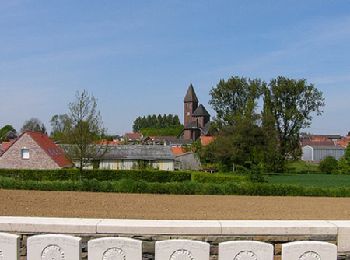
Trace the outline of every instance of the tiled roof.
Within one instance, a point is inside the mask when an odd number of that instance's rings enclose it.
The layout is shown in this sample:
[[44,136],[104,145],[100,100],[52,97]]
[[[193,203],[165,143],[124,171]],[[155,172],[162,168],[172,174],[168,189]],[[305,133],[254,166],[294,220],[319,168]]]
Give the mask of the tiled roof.
[[184,99],[184,102],[198,102],[198,99],[196,95],[192,84],[191,84],[188,89],[186,95]]
[[56,162],[58,166],[63,168],[66,167],[71,167],[72,165],[71,161],[67,158],[62,148],[57,145],[45,134],[38,132],[26,132],[23,134],[28,134],[48,155]]

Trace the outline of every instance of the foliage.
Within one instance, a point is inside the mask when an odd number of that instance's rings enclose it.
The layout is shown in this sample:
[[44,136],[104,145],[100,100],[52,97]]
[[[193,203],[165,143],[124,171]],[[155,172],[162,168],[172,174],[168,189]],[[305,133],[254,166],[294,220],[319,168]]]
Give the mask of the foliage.
[[249,104],[251,107],[251,109],[255,109],[256,101],[260,97],[263,83],[259,80],[253,80],[242,77],[236,77],[238,76],[230,78],[226,81],[222,79],[219,82],[216,87],[212,88],[210,92],[211,98],[209,103],[213,108],[217,115],[216,121],[219,128],[223,126],[231,126],[235,124],[238,115],[245,115],[245,113],[250,112],[248,108]]
[[[307,84],[306,79],[298,80],[281,77],[271,80],[269,84],[257,79],[249,79],[242,77],[232,77],[226,81],[222,80],[210,91],[211,97],[210,103],[218,115],[213,124],[213,130],[217,135],[214,143],[205,148],[201,157],[205,163],[221,163],[227,171],[235,165],[245,166],[248,170],[252,166],[262,165],[265,172],[284,172],[286,161],[299,158],[301,154],[299,139],[300,129],[310,126],[313,113],[320,115],[324,104],[324,99],[321,92],[312,84]],[[263,108],[260,115],[257,111],[258,100],[263,97]]]
[[273,184],[300,185],[298,186],[309,187],[321,188],[328,187],[350,187],[350,175],[324,174],[325,173],[303,174],[294,174],[286,173],[282,175],[278,174],[270,174],[266,176],[268,183]]
[[65,149],[71,159],[79,162],[79,168],[81,173],[85,166],[90,164],[97,159],[104,155],[107,150],[107,145],[96,145],[97,142],[100,141],[104,133],[104,130],[102,120],[100,113],[97,109],[97,99],[85,90],[77,93],[76,92],[75,101],[69,104],[69,111],[67,121],[69,124],[64,126],[65,130],[64,135],[62,138],[65,143],[69,145]]
[[177,181],[181,182],[186,181],[190,181],[194,173],[188,172],[174,172],[151,170],[120,170],[116,171],[114,170],[84,170],[80,175],[77,169],[44,170],[20,170],[16,169],[10,170],[4,169],[0,169],[0,176],[6,177],[10,177],[15,179],[24,180],[47,181],[64,181],[69,180],[73,181],[84,180],[90,180],[94,179],[100,181],[114,181],[124,179],[129,179],[138,181],[142,180],[150,182],[170,182]]
[[175,126],[163,128],[144,128],[140,130],[143,136],[176,136],[180,135],[183,130],[183,126],[181,125],[177,126]]
[[274,116],[277,129],[279,144],[277,147],[279,152],[284,160],[291,158],[295,159],[300,157],[301,153],[299,135],[301,129],[309,127],[312,120],[312,114],[316,112],[317,116],[322,114],[322,108],[325,104],[322,92],[317,89],[313,84],[307,84],[306,79],[296,80],[280,76],[270,81],[269,86],[271,101],[271,111]]
[[26,121],[25,121],[21,129],[21,132],[29,131],[36,132],[46,133],[46,129],[45,125],[38,119],[36,118],[32,118]]
[[50,121],[51,127],[51,135],[50,135],[52,139],[58,142],[60,142],[64,141],[68,131],[72,128],[72,124],[71,119],[67,114],[63,114],[57,115],[57,114],[53,116]]
[[170,114],[158,115],[152,114],[154,115],[150,115],[136,118],[133,124],[133,131],[136,132],[142,131],[144,129],[169,129],[177,129],[179,128],[176,128],[181,126],[179,118],[177,115]]
[[260,116],[256,112],[257,102],[264,84],[259,80],[252,80],[244,78],[232,77],[227,81],[221,80],[217,86],[210,91],[212,98],[209,103],[212,104],[214,109],[217,113],[217,125],[219,130],[214,142],[204,149],[204,153],[202,157],[209,159],[209,162],[221,162],[224,169],[229,171],[234,168],[234,165],[257,164],[263,160],[264,154],[265,139],[262,129],[259,125]]
[[301,160],[298,160],[294,161],[290,161],[286,163],[285,168],[286,172],[291,173],[306,174],[313,173],[320,173],[319,169],[319,165],[315,163],[307,162]]
[[16,131],[13,127],[12,125],[6,125],[0,129],[0,142],[7,141],[9,141],[9,138],[12,137],[16,137],[17,135]]
[[124,179],[117,181],[99,181],[95,179],[91,179],[79,181],[65,180],[67,181],[37,181],[29,180],[25,181],[7,177],[0,177],[0,189],[7,189],[41,190],[50,191],[80,191],[103,192],[145,193],[158,194],[173,194],[196,195],[241,195],[264,196],[307,196],[350,197],[350,188],[346,187],[309,187],[298,185],[274,184],[263,183],[241,182],[237,183],[233,182],[229,182],[221,184],[211,183],[202,183],[189,181],[181,182],[168,182],[164,183],[156,182],[137,181],[128,179]]
[[328,156],[322,160],[319,165],[319,168],[321,172],[330,174],[337,170],[338,166],[338,161],[332,156]]

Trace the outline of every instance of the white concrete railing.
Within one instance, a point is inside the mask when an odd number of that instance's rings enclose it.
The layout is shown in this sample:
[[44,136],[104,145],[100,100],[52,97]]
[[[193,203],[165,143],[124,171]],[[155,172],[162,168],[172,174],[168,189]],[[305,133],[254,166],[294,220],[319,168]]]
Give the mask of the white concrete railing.
[[[19,235],[26,234],[31,234],[27,240],[27,260],[81,260],[82,244],[81,236],[106,236],[106,237],[90,239],[87,244],[88,260],[109,260],[113,259],[122,260],[142,260],[142,241],[125,237],[130,235],[191,236],[227,236],[231,237],[236,235],[265,236],[283,235],[288,236],[325,236],[330,235],[336,237],[338,247],[330,243],[313,241],[288,242],[282,245],[282,260],[304,260],[308,259],[317,260],[321,259],[330,260],[336,260],[338,252],[350,252],[350,221],[161,221],[139,220],[78,219],[50,218],[0,217],[0,260],[19,260]],[[208,260],[210,253],[210,244],[205,242],[182,239],[164,240],[155,243],[155,260]],[[253,241],[228,241],[219,243],[218,255],[220,260],[238,260],[243,259],[272,260],[274,256],[274,246],[268,243]],[[119,237],[107,237],[118,235]]]

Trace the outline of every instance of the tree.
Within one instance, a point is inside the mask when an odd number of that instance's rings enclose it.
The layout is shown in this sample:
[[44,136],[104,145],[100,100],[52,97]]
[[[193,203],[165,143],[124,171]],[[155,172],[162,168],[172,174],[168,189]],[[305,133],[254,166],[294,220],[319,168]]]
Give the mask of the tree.
[[279,146],[278,135],[275,118],[272,112],[271,105],[272,107],[271,101],[271,97],[269,89],[265,85],[264,90],[264,97],[263,102],[264,100],[263,110],[261,114],[261,125],[265,142],[264,143],[264,157],[263,159],[265,170],[269,172],[284,172],[284,161],[281,157],[278,147]]
[[9,139],[12,139],[16,137],[17,135],[16,131],[13,127],[12,125],[6,125],[0,129],[0,142],[7,141],[9,141]]
[[103,127],[102,119],[100,113],[97,109],[97,99],[85,90],[82,92],[76,92],[75,101],[70,103],[68,117],[62,117],[69,122],[68,127],[64,132],[65,142],[70,145],[67,149],[68,154],[73,161],[77,160],[79,163],[79,168],[81,172],[85,166],[90,164],[94,161],[97,160],[107,152],[107,145],[97,144],[101,139],[105,131]]
[[52,139],[58,142],[61,142],[65,140],[65,137],[67,133],[72,126],[71,127],[72,123],[71,120],[67,114],[62,114],[58,115],[54,115],[51,119],[50,121],[51,127],[51,133],[50,135]]
[[25,121],[21,129],[21,132],[30,131],[37,132],[46,133],[46,129],[45,125],[38,119],[36,118],[32,118],[26,121]]
[[311,125],[313,112],[320,116],[323,113],[322,108],[325,104],[322,92],[317,89],[313,84],[307,84],[306,79],[297,80],[284,77],[279,77],[275,79],[272,79],[269,84],[269,94],[271,97],[271,112],[274,116],[279,141],[278,150],[284,160],[291,158],[299,158],[301,154],[299,135],[301,129],[309,127]]
[[238,76],[229,78],[227,81],[221,79],[217,86],[211,89],[210,94],[212,99],[208,102],[213,108],[216,112],[217,116],[216,119],[218,127],[231,125],[231,126],[235,124],[235,119],[237,119],[237,115],[241,115],[250,111],[246,109],[248,105],[253,105],[253,109],[255,109],[257,100],[261,95],[262,87],[264,83],[259,80],[255,79],[253,80],[242,77],[236,77]]
[[[263,160],[264,146],[265,140],[261,126],[259,125],[260,117],[256,110],[257,106],[257,102],[263,88],[264,83],[259,80],[252,80],[244,78],[232,77],[227,81],[221,80],[217,86],[211,90],[212,99],[209,102],[217,113],[217,116],[215,124],[217,129],[217,136],[214,142],[203,150],[213,155],[214,160],[221,163],[224,169],[229,170],[233,168],[233,165],[238,165],[251,167],[258,164]],[[204,151],[204,157],[209,158],[205,153]]]

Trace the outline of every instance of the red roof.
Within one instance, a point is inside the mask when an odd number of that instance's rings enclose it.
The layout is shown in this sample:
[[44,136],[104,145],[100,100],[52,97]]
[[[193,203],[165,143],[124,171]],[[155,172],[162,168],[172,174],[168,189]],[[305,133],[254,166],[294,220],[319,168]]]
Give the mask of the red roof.
[[172,150],[173,155],[181,155],[186,153],[185,149],[181,147],[175,146],[173,147],[171,147],[171,152]]
[[57,145],[45,134],[38,132],[26,132],[23,134],[28,134],[48,155],[56,162],[59,167],[70,167],[72,166],[72,162],[67,158],[62,148]]
[[127,139],[132,141],[135,140],[141,140],[142,136],[142,134],[137,132],[135,133],[126,133],[125,136]]
[[2,152],[5,152],[15,141],[16,140],[12,140],[7,142],[2,142],[1,145],[0,150],[2,150]]

